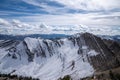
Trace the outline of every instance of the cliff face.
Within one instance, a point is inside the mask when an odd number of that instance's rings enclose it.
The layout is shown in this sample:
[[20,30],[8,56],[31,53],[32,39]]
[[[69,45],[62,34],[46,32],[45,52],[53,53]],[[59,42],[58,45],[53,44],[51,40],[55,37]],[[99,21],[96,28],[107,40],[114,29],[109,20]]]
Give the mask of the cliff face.
[[78,79],[88,76],[92,75],[95,71],[102,71],[107,70],[118,67],[120,66],[120,44],[114,41],[102,39],[92,34],[88,33],[83,33],[85,34],[77,34],[67,38],[50,40],[49,39],[33,38],[26,38],[22,41],[15,41],[11,40],[3,41],[5,40],[0,41],[0,49],[1,53],[0,62],[1,63],[0,67],[0,71],[3,73],[8,73],[21,75],[28,76],[32,76],[36,78],[40,78],[42,80],[55,80],[59,78],[59,77],[63,77],[66,75],[71,75],[72,78],[77,80]]
[[120,53],[120,47],[119,43],[116,42],[111,40],[105,40],[93,35],[89,34],[83,34],[83,36],[87,46],[89,46],[89,48],[94,50],[99,53],[99,54],[95,56],[91,56],[89,57],[91,65],[93,65],[94,69],[97,71],[102,71],[110,69],[117,67],[119,67],[120,65],[120,57],[119,59]]

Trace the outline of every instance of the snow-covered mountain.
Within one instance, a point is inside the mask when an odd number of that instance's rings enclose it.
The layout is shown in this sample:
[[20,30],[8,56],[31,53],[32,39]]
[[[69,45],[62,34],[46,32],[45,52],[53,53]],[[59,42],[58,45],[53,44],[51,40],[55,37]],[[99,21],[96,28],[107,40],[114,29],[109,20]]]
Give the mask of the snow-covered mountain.
[[85,25],[79,24],[81,25],[51,25],[49,26],[43,23],[42,23],[39,25],[31,25],[24,22],[22,22],[18,20],[13,20],[9,21],[2,19],[0,19],[0,33],[3,34],[7,34],[18,35],[33,34],[65,34],[69,35],[77,33],[81,33],[82,31],[82,33],[87,32],[92,33],[98,35],[120,35],[120,26],[115,26],[117,25],[111,26],[105,26],[97,25],[99,26],[91,25],[87,26]]
[[71,79],[77,80],[81,78],[93,75],[96,71],[102,71],[114,68],[115,67],[119,67],[120,65],[120,44],[114,41],[110,40],[102,39],[92,34],[88,33],[84,33],[82,34],[76,34],[72,36],[64,38],[58,39],[51,39],[53,40],[38,38],[30,38],[28,37],[23,40],[24,41],[10,40],[1,40],[0,43],[0,72],[3,73],[11,73],[11,75],[14,74],[25,76],[31,76],[35,78],[39,78],[41,80],[56,80],[61,77],[61,78],[67,75],[69,75],[73,78]]

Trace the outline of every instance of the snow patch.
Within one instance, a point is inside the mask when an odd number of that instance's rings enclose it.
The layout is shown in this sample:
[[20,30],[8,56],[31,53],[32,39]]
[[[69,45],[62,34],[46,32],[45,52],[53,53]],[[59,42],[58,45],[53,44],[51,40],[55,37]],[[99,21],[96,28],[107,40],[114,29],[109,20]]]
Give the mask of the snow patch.
[[88,53],[88,55],[93,56],[95,56],[99,54],[99,53],[94,50],[90,50]]

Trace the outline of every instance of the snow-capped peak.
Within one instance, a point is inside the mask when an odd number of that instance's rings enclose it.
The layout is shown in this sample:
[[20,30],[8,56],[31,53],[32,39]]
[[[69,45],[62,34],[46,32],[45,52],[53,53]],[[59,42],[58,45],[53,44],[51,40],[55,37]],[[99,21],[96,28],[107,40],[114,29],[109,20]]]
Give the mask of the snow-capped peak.
[[[61,77],[62,78],[67,75],[70,75],[73,80],[78,80],[84,77],[91,76],[97,70],[104,70],[111,69],[111,68],[119,66],[117,63],[118,63],[119,59],[117,59],[117,56],[119,56],[119,52],[120,48],[118,44],[117,43],[113,44],[115,42],[112,42],[112,46],[106,39],[106,42],[105,42],[100,38],[92,34],[86,33],[82,33],[84,34],[76,34],[72,36],[70,36],[66,38],[50,40],[49,39],[33,38],[26,37],[23,41],[4,40],[0,41],[0,56],[1,54],[0,61],[0,72],[2,73],[6,73],[8,74],[12,72],[11,76],[13,74],[15,74],[25,76],[31,76],[35,78],[39,78],[41,80],[56,80]],[[115,55],[113,57],[113,55],[115,51]],[[110,47],[115,47],[115,49],[113,48]],[[111,59],[112,59],[112,63],[111,64]],[[106,63],[110,63],[110,64],[106,64]],[[106,43],[108,43],[110,44],[106,44]],[[116,51],[117,49],[118,53]]]

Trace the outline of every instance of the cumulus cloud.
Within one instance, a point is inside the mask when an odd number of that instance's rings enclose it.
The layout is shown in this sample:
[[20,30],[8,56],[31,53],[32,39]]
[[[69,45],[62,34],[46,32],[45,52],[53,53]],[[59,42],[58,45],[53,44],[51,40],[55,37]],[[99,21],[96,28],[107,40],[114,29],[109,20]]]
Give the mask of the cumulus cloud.
[[[10,21],[7,22],[11,23],[11,26],[7,27],[4,26],[6,25],[0,25],[0,34],[11,34],[15,35],[28,34],[73,34],[83,32],[88,32],[99,35],[119,35],[120,33],[120,26],[105,26],[97,25],[98,26],[91,25],[93,26],[89,25],[88,26],[79,24],[80,25],[69,25],[71,24],[65,25],[48,26],[45,24],[38,25],[34,26],[29,24],[27,24],[24,22],[22,22],[18,20],[13,20],[12,22]],[[67,22],[68,17],[71,17],[69,16],[73,17],[72,15],[66,16],[65,14],[64,16],[60,18],[60,16],[57,17],[56,15],[56,17],[62,20],[63,18],[66,19],[65,22],[66,24]],[[73,21],[72,18],[70,21],[72,24],[74,19],[74,22],[77,22],[76,18],[74,17]],[[51,17],[53,17],[52,20],[54,19],[55,21],[55,16],[54,18],[52,14]],[[51,16],[47,16],[47,15],[45,16],[49,18]],[[79,16],[81,15],[76,15]],[[95,21],[90,21],[93,22]]]
[[11,23],[12,25],[13,26],[19,28],[29,28],[31,26],[32,28],[32,26],[26,23],[22,22],[19,20],[13,19]]
[[0,18],[0,25],[9,25],[10,24],[7,20]]
[[12,19],[14,20],[9,20],[9,21],[2,18],[0,18],[0,26],[1,28],[5,27],[10,29],[11,27],[11,29],[14,28],[14,29],[17,28],[26,28],[33,27],[33,26],[28,24],[24,22],[19,21],[21,20]]

